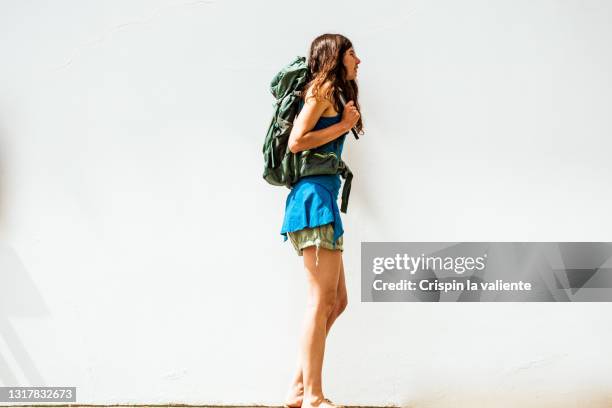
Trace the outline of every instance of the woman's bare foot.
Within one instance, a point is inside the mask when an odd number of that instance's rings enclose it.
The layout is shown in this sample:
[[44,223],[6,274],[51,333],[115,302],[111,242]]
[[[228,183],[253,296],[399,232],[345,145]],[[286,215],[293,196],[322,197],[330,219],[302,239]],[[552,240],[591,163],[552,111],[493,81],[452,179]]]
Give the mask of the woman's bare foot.
[[315,398],[317,399],[308,400],[304,400],[303,405],[302,403],[302,408],[345,408],[344,406],[335,404],[327,398]]
[[285,407],[290,408],[301,408],[304,394],[303,391],[303,387],[295,386],[288,392],[285,401]]

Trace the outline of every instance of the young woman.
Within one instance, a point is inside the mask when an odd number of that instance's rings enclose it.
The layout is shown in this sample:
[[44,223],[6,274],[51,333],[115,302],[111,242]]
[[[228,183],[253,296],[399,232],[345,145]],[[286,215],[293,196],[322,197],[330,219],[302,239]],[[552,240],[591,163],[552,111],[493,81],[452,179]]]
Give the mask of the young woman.
[[[304,322],[298,367],[285,403],[287,407],[309,407],[329,408],[338,407],[323,395],[321,375],[326,336],[335,320],[347,306],[347,296],[342,258],[343,246],[343,229],[337,199],[341,183],[340,175],[305,176],[297,182],[287,197],[284,221],[281,233],[289,238],[299,256],[303,256],[303,260],[308,282],[308,305]],[[362,135],[362,123],[359,111],[358,88],[355,82],[360,61],[349,39],[339,34],[325,34],[316,38],[311,44],[308,59],[310,77],[301,97],[301,110],[295,119],[288,143],[289,149],[294,153],[322,146],[323,151],[333,151],[340,158],[347,133],[354,127]],[[343,109],[338,96],[340,88],[347,102]]]

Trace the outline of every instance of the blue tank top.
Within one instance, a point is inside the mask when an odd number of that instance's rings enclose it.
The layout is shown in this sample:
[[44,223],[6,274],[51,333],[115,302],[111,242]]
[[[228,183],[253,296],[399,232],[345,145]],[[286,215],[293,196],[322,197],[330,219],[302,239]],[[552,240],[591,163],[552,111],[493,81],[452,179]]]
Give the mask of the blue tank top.
[[[286,200],[284,221],[280,232],[287,241],[287,232],[297,231],[307,227],[311,228],[332,223],[334,228],[334,245],[339,237],[343,235],[343,228],[337,201],[341,184],[340,175],[320,175],[301,177],[293,187]],[[324,152],[334,152],[341,159],[344,141],[348,132],[320,147]],[[342,113],[332,117],[320,117],[312,130],[319,130],[333,125],[340,122]],[[301,100],[299,110],[304,105]]]

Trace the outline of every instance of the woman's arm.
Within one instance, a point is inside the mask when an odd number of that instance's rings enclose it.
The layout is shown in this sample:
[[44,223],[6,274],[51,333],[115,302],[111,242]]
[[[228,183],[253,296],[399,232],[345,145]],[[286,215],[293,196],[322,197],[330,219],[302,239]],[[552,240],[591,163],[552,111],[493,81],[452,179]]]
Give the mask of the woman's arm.
[[332,103],[327,99],[321,99],[307,96],[305,104],[293,123],[292,131],[289,138],[288,145],[289,150],[294,153],[320,146],[337,138],[350,130],[351,126],[345,119],[343,114],[343,120],[338,123],[320,130],[311,131],[323,113]]

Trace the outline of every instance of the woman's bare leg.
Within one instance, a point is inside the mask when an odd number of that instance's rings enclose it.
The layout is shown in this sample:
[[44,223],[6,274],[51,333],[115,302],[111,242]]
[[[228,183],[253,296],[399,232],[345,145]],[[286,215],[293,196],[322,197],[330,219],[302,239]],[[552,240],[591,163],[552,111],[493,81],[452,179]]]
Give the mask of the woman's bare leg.
[[339,277],[336,294],[336,302],[332,313],[329,318],[327,322],[326,329],[326,333],[329,334],[331,327],[339,315],[346,309],[348,302],[347,290],[346,287],[342,255],[340,258],[340,266]]
[[[347,294],[342,256],[340,251],[340,264],[338,282],[336,289],[335,303],[325,325],[325,338],[329,333],[330,329],[337,318],[345,309],[347,305]],[[300,357],[298,360],[297,371],[290,389],[286,398],[286,405],[293,407],[300,407],[302,403],[304,391],[302,361],[302,353],[300,353]],[[304,261],[306,266],[308,261],[305,259]]]

